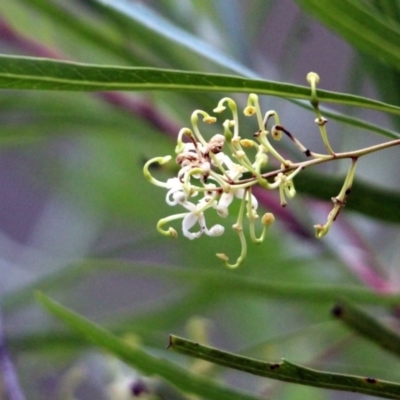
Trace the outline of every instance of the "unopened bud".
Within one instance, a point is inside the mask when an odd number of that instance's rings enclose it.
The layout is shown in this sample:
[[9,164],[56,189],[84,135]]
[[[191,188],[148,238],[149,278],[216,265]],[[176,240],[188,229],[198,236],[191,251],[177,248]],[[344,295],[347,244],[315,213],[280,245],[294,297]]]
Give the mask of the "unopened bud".
[[311,85],[315,84],[315,85],[319,83],[320,79],[319,75],[317,73],[313,72],[309,72],[306,78],[308,83]]
[[275,221],[275,218],[273,214],[271,213],[265,213],[262,218],[261,221],[264,226],[268,227],[272,225]]
[[251,140],[247,139],[243,139],[239,141],[241,142],[240,143],[243,147],[248,148],[252,147],[256,144]]

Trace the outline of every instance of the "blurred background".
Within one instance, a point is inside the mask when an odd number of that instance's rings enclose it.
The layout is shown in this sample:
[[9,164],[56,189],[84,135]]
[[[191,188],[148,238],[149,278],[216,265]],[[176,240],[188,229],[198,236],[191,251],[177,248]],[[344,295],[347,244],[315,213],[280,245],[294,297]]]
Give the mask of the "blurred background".
[[[399,380],[400,374],[393,358],[331,321],[330,302],[261,297],[230,290],[218,290],[200,279],[175,280],[180,268],[190,269],[194,276],[203,270],[226,272],[214,253],[223,252],[235,257],[238,252],[238,238],[228,229],[221,238],[202,237],[192,242],[180,235],[175,241],[157,234],[156,221],[175,212],[165,204],[165,192],[144,180],[142,167],[152,157],[173,154],[176,136],[181,127],[190,126],[190,113],[197,108],[211,111],[225,94],[187,92],[95,93],[1,90],[0,97],[0,283],[3,313],[1,326],[23,390],[29,399],[124,399],[125,391],[111,394],[112,385],[122,377],[133,383],[140,375],[98,351],[91,348],[48,315],[36,304],[31,291],[38,287],[63,304],[119,334],[143,344],[149,351],[173,358],[195,370],[197,362],[163,352],[172,332],[230,350],[271,360],[283,358],[327,370]],[[14,0],[0,3],[0,51],[5,54],[45,57],[96,64],[155,67],[240,75],[305,85],[308,71],[319,73],[323,89],[366,96],[398,104],[397,73],[374,58],[360,53],[290,0],[194,0],[132,1],[60,0]],[[326,201],[314,198],[302,185],[297,196],[281,211],[277,194],[258,191],[261,206],[276,213],[277,221],[262,246],[249,245],[249,255],[244,265],[231,273],[274,282],[356,284],[382,292],[399,290],[399,237],[397,225],[375,219],[346,208],[328,236],[321,240],[314,239],[313,224],[324,223],[338,189],[330,181],[345,174],[349,165],[345,160],[316,169],[327,192]],[[230,385],[255,393],[261,398],[302,399],[358,399],[362,396],[280,383],[220,369],[206,370]],[[313,151],[324,151],[313,113],[286,100],[262,96],[263,110],[273,109],[279,112],[282,124]],[[379,188],[398,191],[399,183],[397,148],[369,155],[358,163],[356,179]],[[329,120],[328,133],[336,151],[352,150],[383,142],[387,138]],[[374,112],[329,104],[328,108],[396,130],[398,121]],[[302,158],[285,139],[277,145],[294,160]],[[173,167],[153,172],[165,179],[174,175]],[[250,137],[256,128],[244,120],[243,129]],[[390,310],[371,310],[389,319]],[[230,94],[243,106],[246,96]]]

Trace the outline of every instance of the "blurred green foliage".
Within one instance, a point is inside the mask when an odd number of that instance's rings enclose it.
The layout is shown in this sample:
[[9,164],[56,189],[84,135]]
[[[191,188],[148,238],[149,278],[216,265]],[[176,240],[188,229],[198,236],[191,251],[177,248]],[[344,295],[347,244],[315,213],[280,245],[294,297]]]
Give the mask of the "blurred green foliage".
[[[181,235],[175,240],[163,237],[156,232],[156,222],[171,212],[160,189],[148,184],[143,177],[143,164],[152,157],[172,154],[178,129],[189,125],[193,109],[212,110],[226,93],[205,90],[100,92],[34,91],[18,90],[18,80],[14,89],[3,89],[0,98],[0,176],[2,209],[0,240],[4,331],[23,391],[28,399],[118,399],[107,391],[115,381],[128,393],[129,385],[155,373],[164,380],[154,388],[156,398],[180,399],[186,389],[202,398],[306,398],[311,400],[340,398],[341,393],[262,379],[183,358],[165,350],[170,332],[263,360],[278,361],[282,358],[321,370],[400,381],[397,359],[343,327],[329,315],[336,298],[344,295],[367,307],[372,314],[398,325],[399,191],[397,147],[371,155],[360,162],[353,194],[328,237],[318,242],[313,236],[312,225],[325,221],[330,197],[335,196],[344,173],[341,164],[306,173],[299,181],[298,194],[283,211],[276,211],[277,221],[263,245],[250,245],[247,261],[239,270],[226,271],[214,253],[239,254],[237,236],[229,228],[222,237],[189,241]],[[0,48],[4,55],[53,58],[99,66],[160,68],[181,71],[233,75],[289,83],[285,99],[263,95],[263,106],[280,112],[283,125],[314,149],[321,145],[314,114],[290,98],[306,98],[304,72],[321,67],[321,87],[336,91],[322,95],[336,99],[334,110],[327,108],[328,130],[339,151],[365,147],[397,136],[398,118],[393,114],[378,114],[375,110],[398,111],[398,68],[400,17],[398,1],[365,1],[362,8],[357,0],[325,1],[177,1],[19,0],[0,3]],[[33,297],[36,288],[101,325],[139,349],[143,362],[128,361],[138,370],[117,366],[110,356],[90,347],[90,342],[113,351],[106,341],[99,343],[90,334],[93,325],[70,331],[47,315]],[[268,210],[280,203],[276,195],[260,192],[260,204]],[[325,64],[321,64],[320,48],[312,45],[322,37],[330,53]],[[314,15],[348,42],[347,46],[313,20]],[[302,157],[284,139],[279,145],[290,157]],[[166,179],[175,175],[174,166],[153,171]],[[373,97],[389,105],[369,103],[373,110],[355,108]],[[244,94],[229,92],[241,105],[245,104]],[[251,137],[255,126],[243,121],[243,128]],[[233,209],[224,226],[234,224],[236,214]],[[4,73],[7,57],[0,67],[0,78],[10,79]],[[351,103],[344,93],[356,95],[358,100]],[[71,318],[70,326],[77,328],[81,320]],[[189,329],[194,320],[200,322],[196,331]],[[42,73],[31,66],[32,75]],[[8,383],[3,375],[4,393]],[[168,381],[179,390],[164,385]],[[355,393],[348,398],[362,398]]]

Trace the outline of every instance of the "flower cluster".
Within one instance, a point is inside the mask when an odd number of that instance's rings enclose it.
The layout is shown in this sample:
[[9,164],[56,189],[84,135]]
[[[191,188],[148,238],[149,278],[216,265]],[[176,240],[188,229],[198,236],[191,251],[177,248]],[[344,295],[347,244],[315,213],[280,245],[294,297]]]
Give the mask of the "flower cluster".
[[[220,218],[228,217],[229,207],[235,198],[240,200],[241,204],[236,222],[232,227],[238,234],[241,244],[241,252],[235,263],[230,263],[227,255],[220,253],[216,255],[229,267],[234,268],[240,265],[246,257],[247,245],[243,227],[244,219],[248,221],[251,241],[261,243],[264,239],[267,229],[274,221],[274,214],[266,213],[260,218],[258,214],[258,203],[252,192],[252,186],[259,185],[270,190],[275,189],[279,190],[281,206],[285,206],[288,198],[292,198],[296,193],[292,179],[306,166],[307,162],[295,163],[283,158],[273,145],[271,140],[280,140],[284,132],[302,152],[316,163],[336,158],[329,144],[325,129],[326,119],[320,115],[316,98],[316,85],[319,79],[316,74],[310,73],[307,78],[311,86],[312,96],[311,102],[317,113],[316,121],[329,154],[325,155],[313,153],[307,149],[288,131],[280,123],[278,114],[274,111],[269,111],[263,116],[256,93],[249,95],[247,105],[243,110],[244,116],[256,118],[258,127],[253,139],[243,138],[239,135],[239,117],[236,102],[230,98],[225,97],[219,101],[218,105],[213,111],[217,114],[229,109],[232,117],[222,122],[222,133],[217,133],[207,141],[201,133],[199,126],[199,117],[204,123],[213,124],[218,120],[203,110],[193,111],[191,118],[192,129],[186,128],[181,129],[178,135],[176,150],[176,162],[179,167],[178,175],[164,182],[157,180],[150,172],[149,168],[153,163],[164,164],[171,160],[172,156],[158,157],[149,160],[144,167],[144,175],[148,181],[167,190],[166,201],[169,206],[181,206],[185,211],[160,219],[157,225],[158,231],[167,236],[177,237],[177,231],[169,225],[173,220],[182,219],[182,229],[184,236],[190,239],[197,239],[203,234],[211,236],[221,236],[224,232],[224,226],[217,224],[211,227],[206,226],[205,211],[214,210]],[[334,201],[334,207],[326,225],[315,225],[317,238],[323,236],[327,231],[343,205],[354,175],[355,160],[346,181],[346,187]],[[278,167],[275,171],[266,173],[264,169],[269,160],[269,156],[273,158]],[[258,237],[255,232],[255,224],[258,219],[263,230]],[[269,132],[267,126],[272,125]],[[251,160],[249,154],[254,154]]]

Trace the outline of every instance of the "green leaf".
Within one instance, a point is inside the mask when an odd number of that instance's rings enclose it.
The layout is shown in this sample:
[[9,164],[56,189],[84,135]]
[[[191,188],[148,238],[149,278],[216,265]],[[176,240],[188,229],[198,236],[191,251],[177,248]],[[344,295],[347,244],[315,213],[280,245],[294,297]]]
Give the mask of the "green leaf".
[[399,49],[400,37],[400,29],[399,25],[392,23],[388,23],[387,19],[374,10],[367,2],[363,2],[356,0],[342,0],[338,1],[324,0],[298,0],[299,4],[325,24],[331,29],[339,34],[355,47],[362,51],[372,55],[376,58],[381,59],[399,69],[400,61],[400,53]]
[[400,294],[381,294],[363,287],[344,285],[322,284],[310,284],[279,282],[266,281],[258,278],[257,279],[222,269],[212,270],[202,270],[186,267],[182,268],[162,265],[134,263],[118,260],[94,259],[67,266],[58,273],[4,297],[3,305],[6,311],[14,310],[30,302],[32,298],[32,293],[36,290],[47,291],[59,288],[61,284],[67,285],[80,280],[85,276],[96,275],[100,272],[107,272],[127,274],[136,274],[189,283],[202,284],[222,295],[229,293],[265,298],[272,298],[319,303],[324,302],[334,302],[340,297],[346,297],[358,303],[387,305],[394,306],[400,304]]
[[233,58],[225,54],[223,50],[216,48],[206,41],[175,24],[158,13],[154,9],[147,6],[145,4],[118,0],[106,3],[98,0],[84,0],[89,4],[107,17],[115,26],[124,27],[124,33],[128,38],[136,43],[140,42],[163,60],[173,66],[180,69],[202,69],[206,61],[210,62],[214,66],[221,66],[226,69],[242,75],[254,77],[256,74],[241,64]]
[[346,300],[340,300],[332,310],[332,314],[352,330],[383,348],[400,357],[400,336],[395,332],[384,325],[375,318],[371,316],[358,307]]
[[107,56],[112,55],[131,64],[142,65],[140,59],[127,50],[125,44],[106,33],[103,26],[101,30],[99,26],[91,22],[89,18],[77,18],[68,8],[54,2],[45,0],[20,0],[29,7],[37,10],[42,16],[47,16],[52,21],[57,23],[58,28],[63,27],[70,33],[80,41],[80,47],[85,42],[93,48],[99,48],[106,52]]
[[167,360],[155,357],[141,349],[133,346],[109,332],[40,293],[35,296],[39,302],[52,314],[58,318],[71,329],[85,338],[88,342],[101,348],[111,353],[129,365],[141,371],[147,375],[157,375],[163,378],[175,386],[182,391],[192,393],[208,399],[225,400],[257,400],[253,396],[238,392],[223,386],[204,377],[191,373],[186,369],[181,368]]
[[[379,125],[373,124],[364,120],[348,115],[341,113],[336,112],[328,108],[324,107],[320,107],[321,110],[324,116],[361,129],[366,130],[380,134],[389,138],[398,139],[400,135],[397,131],[386,129]],[[298,100],[290,100],[295,104],[307,109],[311,109],[304,101]],[[397,118],[397,115],[394,117]]]
[[259,376],[266,377],[278,380],[323,388],[368,394],[384,398],[397,399],[400,397],[400,384],[379,380],[375,378],[365,377],[324,372],[304,367],[285,360],[278,362],[266,362],[251,358],[238,355],[207,346],[202,345],[177,336],[171,335],[169,348],[180,353],[215,363],[224,366],[253,374]]
[[[0,59],[0,88],[7,89],[52,90],[91,91],[123,90],[127,91],[172,90],[207,91],[248,93],[253,92],[267,95],[307,100],[311,97],[309,87],[269,81],[244,78],[237,76],[189,72],[150,68],[143,68],[108,66],[76,63],[37,58],[6,56],[2,55]],[[320,101],[363,107],[396,114],[400,114],[400,107],[398,107],[358,96],[322,90],[317,90]]]

